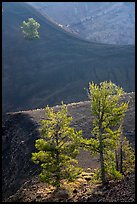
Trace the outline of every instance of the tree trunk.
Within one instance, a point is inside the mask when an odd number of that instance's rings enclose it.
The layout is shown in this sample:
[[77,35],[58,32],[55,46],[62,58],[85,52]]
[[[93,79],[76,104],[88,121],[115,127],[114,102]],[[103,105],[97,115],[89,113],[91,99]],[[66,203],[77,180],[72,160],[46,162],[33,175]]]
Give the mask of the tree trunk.
[[100,156],[101,170],[101,176],[102,184],[104,185],[106,183],[105,172],[104,161],[104,157],[103,152],[100,148]]
[[119,167],[118,156],[117,150],[115,150],[115,154],[116,164],[116,170],[119,171]]
[[102,184],[104,185],[106,183],[105,170],[104,161],[103,146],[102,139],[103,141],[102,136],[103,132],[102,127],[101,120],[99,123],[99,140],[100,146],[99,150],[100,154],[100,158],[101,172],[101,176]]
[[123,140],[122,142],[123,137],[122,139],[122,133],[120,136],[120,173],[123,173],[123,167],[122,169],[123,163],[123,155],[122,144]]
[[[60,186],[60,178],[61,180],[60,175],[60,170],[59,163],[60,165],[59,156],[59,152],[57,148],[56,150],[56,163],[57,167],[56,176],[56,184],[57,190]],[[57,137],[59,137],[58,133],[59,129],[58,124],[57,127],[55,128],[57,128],[55,136],[56,140],[56,147],[58,147],[59,143],[59,138]]]
[[[120,141],[120,173],[123,173],[123,128],[121,128]],[[121,125],[121,127],[122,127],[122,126]]]

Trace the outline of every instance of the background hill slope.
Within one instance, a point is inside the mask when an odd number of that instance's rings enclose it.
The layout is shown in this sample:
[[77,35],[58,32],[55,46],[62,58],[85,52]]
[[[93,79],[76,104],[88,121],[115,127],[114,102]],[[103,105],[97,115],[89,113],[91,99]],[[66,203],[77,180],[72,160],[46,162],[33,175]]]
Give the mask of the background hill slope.
[[135,44],[135,2],[28,2],[33,6],[42,13],[47,15],[59,24],[62,24],[64,29],[67,29],[68,31],[72,32],[81,37],[88,40],[93,41],[112,44]]
[[[12,111],[32,109],[46,106],[47,104],[52,105],[60,104],[62,100],[66,103],[83,100],[87,99],[87,92],[83,89],[88,87],[88,82],[93,80],[96,83],[106,80],[111,80],[118,85],[122,86],[127,91],[134,91],[134,46],[117,46],[93,43],[90,43],[80,39],[68,33],[51,22],[28,4],[21,2],[16,3],[12,2],[3,2],[2,31],[2,89],[3,111]],[[40,33],[40,39],[35,41],[28,41],[24,39],[20,27],[23,21],[28,19],[30,16],[41,24]]]

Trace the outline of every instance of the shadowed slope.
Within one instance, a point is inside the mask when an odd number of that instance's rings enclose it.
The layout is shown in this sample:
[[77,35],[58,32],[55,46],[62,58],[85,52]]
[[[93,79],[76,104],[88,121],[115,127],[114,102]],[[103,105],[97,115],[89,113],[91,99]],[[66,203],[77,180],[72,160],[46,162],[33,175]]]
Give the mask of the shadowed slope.
[[[12,2],[3,2],[2,33],[2,46],[3,52],[2,56],[3,62],[2,68],[3,86],[3,111],[14,111],[32,109],[46,106],[47,104],[54,105],[59,104],[62,100],[66,103],[77,101],[86,100],[87,98],[85,89],[88,85],[88,82],[93,80],[96,83],[106,80],[111,80],[118,85],[122,86],[126,91],[130,91],[134,90],[134,46],[116,46],[101,44],[87,42],[77,38],[58,27],[51,22],[30,6],[27,4],[20,2],[16,3]],[[30,16],[40,23],[40,40],[29,41],[24,39],[20,27],[23,21],[28,19]]]

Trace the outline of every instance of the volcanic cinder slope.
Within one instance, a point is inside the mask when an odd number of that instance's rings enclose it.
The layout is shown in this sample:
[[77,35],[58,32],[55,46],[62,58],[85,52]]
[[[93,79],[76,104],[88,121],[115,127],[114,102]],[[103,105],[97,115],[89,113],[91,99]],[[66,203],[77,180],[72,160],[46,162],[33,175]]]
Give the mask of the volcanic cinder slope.
[[[45,109],[39,109],[37,110],[33,110],[16,112],[8,113],[3,115],[3,125],[2,148],[2,183],[3,199],[4,199],[15,193],[22,185],[25,182],[32,178],[40,172],[40,170],[37,165],[33,164],[31,160],[31,153],[36,151],[35,146],[35,140],[39,137],[39,133],[38,129],[40,126],[40,120],[45,118]],[[68,110],[68,114],[73,117],[72,123],[71,125],[77,130],[83,130],[83,137],[87,138],[91,137],[92,123],[92,116],[90,110],[90,104],[89,100],[84,102],[74,103],[67,105]],[[126,101],[130,100],[129,106],[124,119],[123,131],[133,147],[135,146],[135,93],[129,93],[124,96],[122,100]],[[93,169],[97,162],[97,161],[92,158],[91,155],[85,154],[82,153],[79,158],[79,165],[85,168],[89,167]],[[60,106],[55,106],[54,109],[55,111],[59,110]]]
[[[88,82],[93,81],[96,83],[106,80],[111,80],[118,85],[122,86],[126,92],[134,91],[134,75],[135,71],[134,46],[126,45],[128,46],[122,46],[93,43],[83,40],[66,31],[59,27],[35,9],[26,3],[22,2],[3,2],[2,7],[3,7],[2,24],[2,94],[3,112],[13,111],[26,110],[44,107],[48,104],[51,105],[56,105],[63,101],[66,103],[76,102],[84,100],[87,100],[87,92],[83,89],[88,87]],[[31,41],[24,39],[23,34],[20,28],[23,21],[28,19],[30,16],[40,23],[40,39]]]
[[135,44],[135,2],[27,2],[38,10],[47,16],[48,15],[53,20],[60,26],[67,30],[76,34],[76,35],[93,42],[98,42],[110,44],[119,44],[124,45],[131,44]]

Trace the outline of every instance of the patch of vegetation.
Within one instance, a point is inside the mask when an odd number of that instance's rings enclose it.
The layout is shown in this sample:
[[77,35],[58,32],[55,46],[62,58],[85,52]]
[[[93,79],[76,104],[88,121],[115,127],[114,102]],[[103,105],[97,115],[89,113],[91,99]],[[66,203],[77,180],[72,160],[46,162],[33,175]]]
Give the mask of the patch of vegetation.
[[123,89],[111,82],[104,81],[99,84],[89,83],[89,96],[91,104],[91,111],[94,118],[92,122],[93,123],[92,138],[88,140],[84,138],[83,142],[85,142],[85,148],[90,151],[93,156],[99,154],[100,160],[100,169],[98,169],[94,175],[95,180],[100,179],[104,185],[108,180],[113,179],[122,179],[124,174],[130,171],[130,172],[134,171],[135,156],[133,151],[126,139],[123,135],[122,128],[123,121],[129,102],[120,102],[121,97],[125,93]]
[[34,38],[39,38],[39,34],[38,30],[40,26],[41,25],[32,18],[28,18],[28,21],[27,22],[25,21],[24,20],[21,28],[25,38],[31,40],[36,39]]

